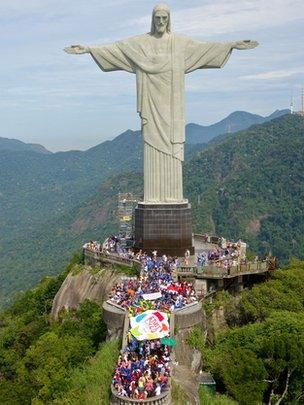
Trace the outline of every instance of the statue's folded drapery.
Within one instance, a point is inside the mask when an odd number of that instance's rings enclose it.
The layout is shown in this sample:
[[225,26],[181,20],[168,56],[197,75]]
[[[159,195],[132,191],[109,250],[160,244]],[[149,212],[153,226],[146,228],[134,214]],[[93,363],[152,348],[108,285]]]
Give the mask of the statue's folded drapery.
[[181,163],[184,158],[185,126],[184,111],[184,80],[185,74],[201,68],[220,68],[227,62],[232,50],[232,43],[204,43],[179,35],[169,35],[166,41],[166,51],[155,48],[156,39],[149,34],[137,36],[108,45],[90,46],[90,52],[95,61],[103,71],[123,70],[136,74],[137,86],[137,106],[142,122],[142,130],[144,141],[144,202],[154,202],[165,203],[183,201]]

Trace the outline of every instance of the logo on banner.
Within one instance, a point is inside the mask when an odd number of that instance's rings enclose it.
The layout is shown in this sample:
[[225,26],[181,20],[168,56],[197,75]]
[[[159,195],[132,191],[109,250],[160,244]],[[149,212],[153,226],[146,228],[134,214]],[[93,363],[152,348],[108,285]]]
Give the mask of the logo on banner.
[[155,316],[151,316],[145,321],[149,328],[152,333],[157,332],[155,331],[161,330],[161,325],[158,320]]
[[169,335],[169,328],[168,315],[162,312],[153,310],[148,310],[130,319],[131,327],[130,332],[136,339],[141,340],[145,340],[158,339]]

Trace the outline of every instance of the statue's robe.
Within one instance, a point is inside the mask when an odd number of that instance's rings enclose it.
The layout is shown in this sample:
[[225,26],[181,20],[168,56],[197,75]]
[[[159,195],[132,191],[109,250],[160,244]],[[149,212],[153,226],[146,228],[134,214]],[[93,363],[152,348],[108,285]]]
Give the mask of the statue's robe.
[[[174,203],[183,202],[182,181],[182,162],[184,158],[185,126],[184,111],[184,75],[197,69],[210,68],[220,68],[227,62],[232,50],[232,43],[202,43],[180,35],[170,35],[165,39],[156,39],[149,34],[145,34],[126,39],[109,45],[89,46],[90,52],[94,60],[103,71],[109,71],[122,70],[136,74],[137,84],[137,109],[142,121],[142,132],[144,140],[144,201],[148,203]],[[156,41],[164,41],[161,51]]]

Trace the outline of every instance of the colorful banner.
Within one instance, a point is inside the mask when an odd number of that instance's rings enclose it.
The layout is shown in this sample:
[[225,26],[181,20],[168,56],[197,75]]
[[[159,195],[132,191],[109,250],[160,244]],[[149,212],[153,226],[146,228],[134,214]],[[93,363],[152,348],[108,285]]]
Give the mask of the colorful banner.
[[143,298],[146,300],[155,300],[162,297],[162,296],[161,292],[157,292],[153,293],[143,294]]
[[138,340],[146,340],[159,339],[165,337],[169,335],[169,325],[168,318],[167,314],[159,311],[151,310],[147,310],[141,314],[131,318],[130,320],[131,326],[130,333]]

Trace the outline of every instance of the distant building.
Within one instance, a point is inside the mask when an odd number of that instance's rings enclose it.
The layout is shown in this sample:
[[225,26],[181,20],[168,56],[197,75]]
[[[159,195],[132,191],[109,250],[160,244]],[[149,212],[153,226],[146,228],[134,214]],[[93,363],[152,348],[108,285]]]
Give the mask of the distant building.
[[301,109],[298,111],[294,112],[294,114],[299,115],[304,117],[304,88],[302,88],[301,97]]
[[290,106],[290,113],[293,114],[294,114],[294,108],[293,99],[291,99]]

